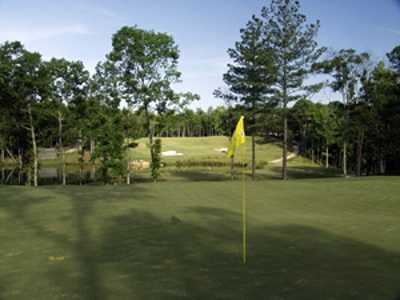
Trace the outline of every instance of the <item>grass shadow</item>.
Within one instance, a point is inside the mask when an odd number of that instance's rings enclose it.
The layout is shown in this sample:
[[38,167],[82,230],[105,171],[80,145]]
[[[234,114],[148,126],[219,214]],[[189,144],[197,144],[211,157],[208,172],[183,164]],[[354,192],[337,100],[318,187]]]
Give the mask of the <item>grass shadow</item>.
[[121,293],[133,298],[142,299],[385,299],[395,299],[395,295],[398,290],[398,270],[400,270],[400,256],[360,242],[310,227],[297,225],[288,225],[253,228],[249,230],[248,265],[241,264],[240,249],[241,234],[240,229],[240,220],[236,214],[219,209],[201,207],[193,209],[190,213],[199,214],[206,219],[206,225],[200,226],[184,221],[177,224],[158,218],[147,212],[132,210],[126,215],[115,217],[113,226],[105,228],[101,252],[102,260],[111,266],[113,276],[117,277],[124,276]]

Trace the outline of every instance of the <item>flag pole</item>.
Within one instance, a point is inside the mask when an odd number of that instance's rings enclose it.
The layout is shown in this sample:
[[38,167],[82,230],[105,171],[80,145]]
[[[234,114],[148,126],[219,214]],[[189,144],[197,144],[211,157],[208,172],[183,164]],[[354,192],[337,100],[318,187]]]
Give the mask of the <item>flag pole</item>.
[[243,147],[241,152],[242,156],[242,165],[243,163],[242,170],[242,240],[243,254],[242,252],[243,258],[243,264],[246,264],[247,258],[247,226],[246,213],[247,215],[246,208],[246,191],[245,180],[246,182],[245,175],[245,156],[246,142]]

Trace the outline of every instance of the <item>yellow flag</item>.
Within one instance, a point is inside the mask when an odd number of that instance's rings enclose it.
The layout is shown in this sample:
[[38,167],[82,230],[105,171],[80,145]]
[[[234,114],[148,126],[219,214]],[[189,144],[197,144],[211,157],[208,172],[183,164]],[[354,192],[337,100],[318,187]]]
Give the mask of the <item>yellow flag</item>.
[[236,126],[236,128],[232,136],[230,144],[228,149],[227,156],[232,158],[235,154],[236,150],[240,145],[245,143],[246,139],[244,128],[244,118],[245,117],[241,116]]

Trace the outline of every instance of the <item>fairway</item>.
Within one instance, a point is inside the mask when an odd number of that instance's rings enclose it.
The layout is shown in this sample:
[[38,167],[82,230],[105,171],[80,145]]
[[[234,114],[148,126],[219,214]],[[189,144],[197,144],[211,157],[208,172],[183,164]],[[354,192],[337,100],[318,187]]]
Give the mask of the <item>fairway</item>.
[[[228,147],[229,139],[224,136],[214,136],[212,137],[188,137],[184,138],[180,137],[176,138],[161,138],[162,142],[162,151],[169,151],[174,150],[183,154],[182,156],[172,157],[163,157],[163,161],[168,163],[185,160],[195,160],[204,161],[211,160],[229,163],[229,158],[226,157],[226,154],[218,151],[219,149]],[[278,143],[265,143],[262,138],[258,138],[256,146],[257,154],[256,159],[259,163],[260,161],[269,162],[281,158],[282,154],[282,149]],[[131,150],[130,157],[132,159],[144,159],[149,160],[150,157],[147,138],[142,138],[136,141],[138,145],[135,149]],[[246,160],[250,162],[251,156],[251,141],[249,138],[246,143]]]
[[118,186],[95,186],[41,187],[35,190],[23,187],[0,186],[0,299],[274,299],[396,299],[400,291],[400,179],[393,177],[373,177],[357,179],[313,179],[284,182],[272,180],[248,182],[248,265],[241,264],[240,182],[222,181],[207,181],[192,182],[178,181]]

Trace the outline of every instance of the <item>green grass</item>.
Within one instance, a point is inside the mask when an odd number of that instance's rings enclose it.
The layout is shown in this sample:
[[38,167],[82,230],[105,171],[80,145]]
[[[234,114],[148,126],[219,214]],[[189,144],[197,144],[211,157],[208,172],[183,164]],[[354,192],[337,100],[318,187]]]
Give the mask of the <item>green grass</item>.
[[[295,180],[287,182],[268,180],[247,183],[249,253],[247,266],[241,263],[240,185],[238,181],[202,181],[196,182],[176,181],[126,186],[82,186],[29,188],[0,186],[0,299],[228,299],[395,299],[400,290],[400,179],[393,177],[380,178]],[[65,257],[59,261],[49,261],[50,256]]]
[[[215,150],[228,147],[229,140],[227,137],[219,136],[214,137],[210,137],[166,138],[162,138],[162,152],[167,151],[174,150],[185,155],[177,157],[168,157],[162,159],[167,162],[174,162],[178,160],[216,160],[229,162],[229,160],[226,155]],[[282,150],[277,144],[269,143],[267,144],[257,143],[256,147],[257,161],[264,161],[266,162],[280,158],[282,154]],[[148,141],[146,138],[138,139],[138,147],[132,150],[130,155],[131,159],[140,159],[149,160],[149,149],[147,145]],[[249,137],[246,144],[246,159],[250,161],[251,155],[251,143]]]

